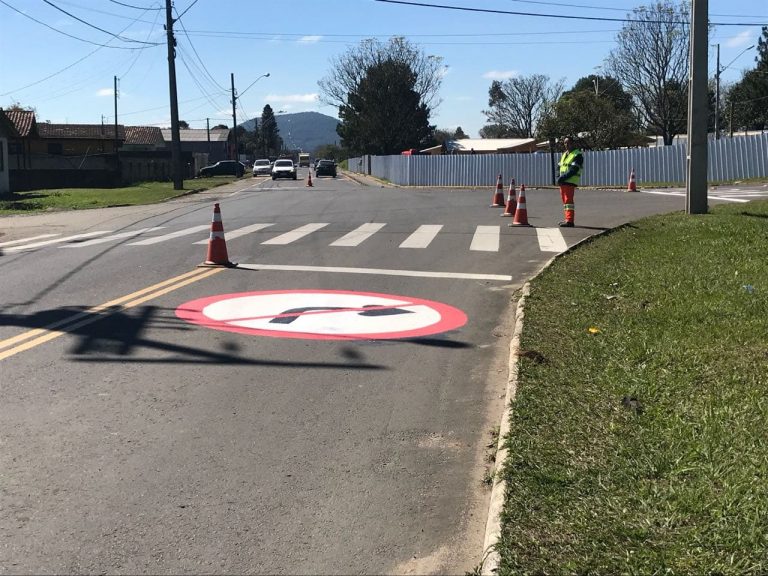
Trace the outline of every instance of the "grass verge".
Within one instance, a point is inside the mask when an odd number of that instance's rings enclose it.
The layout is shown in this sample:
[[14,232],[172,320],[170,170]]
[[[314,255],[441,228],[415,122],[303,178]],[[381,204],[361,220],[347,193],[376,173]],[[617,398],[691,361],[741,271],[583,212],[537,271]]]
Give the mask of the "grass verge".
[[768,201],[717,206],[708,215],[690,216],[678,213],[644,219],[587,242],[556,261],[531,283],[522,338],[518,389],[506,445],[510,453],[502,471],[507,487],[500,551],[500,573],[689,574],[764,574],[768,572],[768,264],[765,253],[768,237]]
[[99,188],[95,189],[80,188],[52,189],[14,193],[10,196],[0,197],[0,215],[96,208],[157,203],[175,197],[196,191],[201,191],[232,182],[236,177],[212,177],[184,181],[184,190],[173,190],[173,182],[145,182],[122,188],[108,189]]

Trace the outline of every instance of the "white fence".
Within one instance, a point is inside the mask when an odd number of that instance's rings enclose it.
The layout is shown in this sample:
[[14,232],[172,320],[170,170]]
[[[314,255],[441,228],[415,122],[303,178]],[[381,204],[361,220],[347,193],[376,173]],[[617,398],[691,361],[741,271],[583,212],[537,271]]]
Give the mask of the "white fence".
[[[349,159],[349,170],[374,176],[399,185],[413,186],[486,186],[495,184],[498,175],[502,174],[506,184],[510,178],[515,178],[517,183],[532,186],[552,185],[555,167],[560,155],[540,152],[533,154],[493,154],[422,156],[367,156]],[[686,176],[686,145],[660,147],[597,151],[585,151],[585,166],[581,183],[585,186],[621,186],[627,184],[630,171],[635,169],[637,183],[649,182],[684,183]],[[731,180],[760,177],[768,177],[768,133],[755,135],[734,137],[708,141],[708,181]]]

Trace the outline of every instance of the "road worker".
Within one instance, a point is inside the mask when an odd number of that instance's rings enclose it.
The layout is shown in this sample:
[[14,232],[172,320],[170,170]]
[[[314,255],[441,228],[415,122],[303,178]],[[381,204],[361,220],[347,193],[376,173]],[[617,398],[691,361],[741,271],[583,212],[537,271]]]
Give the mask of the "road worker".
[[564,221],[559,222],[559,227],[574,227],[575,213],[574,195],[576,187],[579,185],[584,161],[582,152],[578,147],[574,147],[574,143],[570,137],[564,137],[563,142],[565,150],[562,155],[559,164],[559,176],[557,180],[559,187],[564,209]]

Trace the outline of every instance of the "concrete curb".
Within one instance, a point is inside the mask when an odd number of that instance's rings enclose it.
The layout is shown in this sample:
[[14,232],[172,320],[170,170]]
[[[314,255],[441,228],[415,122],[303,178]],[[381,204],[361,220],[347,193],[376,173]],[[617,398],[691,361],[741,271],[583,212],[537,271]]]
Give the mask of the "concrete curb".
[[582,239],[561,253],[554,256],[523,285],[516,309],[515,318],[515,326],[511,342],[508,366],[508,379],[505,398],[505,408],[501,417],[497,447],[494,464],[494,482],[491,493],[481,564],[481,575],[486,576],[494,576],[498,573],[500,558],[497,547],[501,534],[501,514],[505,503],[506,484],[503,480],[501,472],[508,455],[505,445],[505,437],[509,434],[512,408],[516,395],[519,378],[520,343],[525,313],[525,302],[530,293],[530,282],[537,277],[557,260],[582,245],[621,227],[617,226]]
[[518,375],[518,363],[524,315],[525,301],[530,292],[530,283],[526,282],[522,289],[522,294],[517,304],[515,319],[515,327],[510,346],[510,353],[508,365],[508,379],[505,398],[505,408],[502,414],[499,430],[494,470],[494,483],[492,489],[483,549],[482,575],[493,575],[497,573],[500,560],[500,556],[496,547],[501,534],[501,515],[505,500],[506,484],[501,475],[501,470],[508,455],[505,446],[505,439],[509,432],[512,407],[517,391]]

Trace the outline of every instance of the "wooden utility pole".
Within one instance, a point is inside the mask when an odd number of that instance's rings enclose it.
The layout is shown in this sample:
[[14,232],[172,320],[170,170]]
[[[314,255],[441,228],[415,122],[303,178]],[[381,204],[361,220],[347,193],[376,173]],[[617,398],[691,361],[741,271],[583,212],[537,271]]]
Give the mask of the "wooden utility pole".
[[178,110],[177,90],[175,64],[175,39],[173,33],[173,28],[174,20],[172,16],[172,4],[171,0],[166,0],[166,21],[167,43],[169,74],[170,103],[171,121],[171,129],[172,141],[171,145],[172,173],[174,190],[183,190],[183,176],[181,168],[181,153]]
[[234,75],[235,74],[231,73],[231,86],[232,108],[233,125],[234,147],[234,160],[239,160],[238,149],[237,123],[236,118],[236,95],[234,81]]

